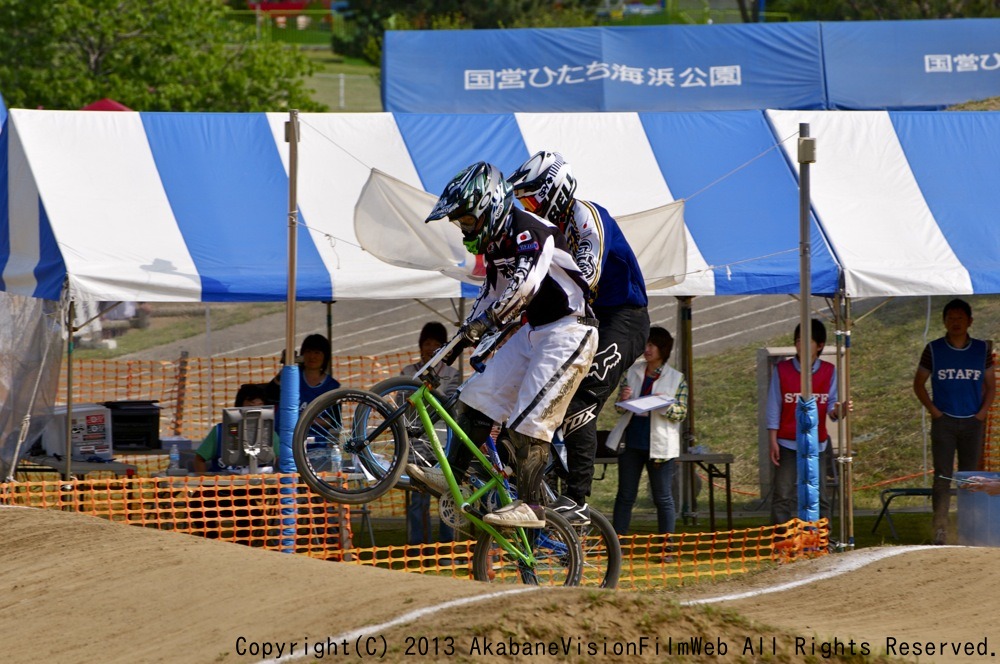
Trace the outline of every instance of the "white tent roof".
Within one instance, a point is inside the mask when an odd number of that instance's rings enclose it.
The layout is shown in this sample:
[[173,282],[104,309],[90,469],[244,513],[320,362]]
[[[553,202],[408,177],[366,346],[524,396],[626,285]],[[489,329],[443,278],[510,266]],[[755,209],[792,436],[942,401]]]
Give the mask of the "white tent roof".
[[[492,161],[507,173],[538,149],[558,149],[572,162],[580,183],[578,194],[622,216],[685,198],[688,273],[682,283],[661,293],[679,294],[795,293],[798,289],[798,199],[794,155],[798,122],[809,122],[818,143],[818,160],[813,169],[813,292],[834,293],[842,269],[849,296],[1000,292],[1000,225],[991,222],[1000,198],[1000,115],[993,113],[781,112],[746,111],[711,113],[501,114],[489,115],[303,114],[297,191],[301,222],[298,281],[300,299],[454,297],[464,292],[461,283],[437,273],[389,266],[359,248],[353,228],[353,209],[372,167],[435,195],[459,169],[476,160]],[[173,114],[36,111],[14,109],[2,138],[4,198],[0,205],[2,290],[56,300],[65,287],[75,299],[171,301],[283,300],[285,296],[288,178],[283,114]]]

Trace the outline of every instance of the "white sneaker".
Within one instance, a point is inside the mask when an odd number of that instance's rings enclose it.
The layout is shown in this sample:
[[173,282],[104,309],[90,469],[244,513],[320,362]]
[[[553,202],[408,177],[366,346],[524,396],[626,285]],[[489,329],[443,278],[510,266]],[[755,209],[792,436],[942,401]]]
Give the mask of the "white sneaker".
[[520,527],[529,528],[543,528],[546,524],[543,507],[531,506],[518,500],[484,516],[483,521],[494,526],[512,528]]
[[447,495],[450,491],[447,481],[442,470],[438,467],[425,467],[410,463],[405,468],[407,474],[411,480],[415,480],[420,485],[436,496]]

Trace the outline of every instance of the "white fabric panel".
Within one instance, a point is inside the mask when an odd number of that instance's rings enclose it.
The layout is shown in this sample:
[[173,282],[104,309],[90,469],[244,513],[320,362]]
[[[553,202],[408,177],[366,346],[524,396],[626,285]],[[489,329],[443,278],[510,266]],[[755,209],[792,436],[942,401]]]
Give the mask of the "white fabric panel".
[[8,125],[9,137],[8,160],[8,200],[10,257],[3,274],[6,290],[13,294],[32,297],[37,283],[33,272],[40,258],[40,218],[38,192],[27,161],[20,135],[13,126],[12,120]]
[[484,277],[472,278],[477,259],[463,247],[461,231],[452,223],[425,223],[428,209],[433,209],[439,197],[405,183],[374,168],[355,206],[354,217],[355,234],[363,248],[387,264],[410,269],[439,271],[443,274],[478,285],[482,283]]
[[[544,150],[559,151],[568,161],[578,182],[577,197],[586,200],[591,200],[605,207],[614,216],[631,214],[662,206],[675,200],[652,151],[638,113],[583,113],[563,114],[515,113],[516,118],[529,154]],[[688,275],[681,286],[652,291],[659,295],[672,295],[672,289],[689,294],[711,295],[715,292],[714,277],[689,230],[685,227]]]
[[685,280],[687,255],[686,228],[684,221],[684,201],[678,201],[652,210],[623,216],[617,218],[621,231],[632,248],[641,267],[647,289],[662,289],[681,283]]
[[87,300],[201,301],[201,282],[162,187],[138,113],[102,112],[66,112],[11,110],[12,123],[23,140],[38,190],[47,212],[69,276],[69,297]]
[[[460,283],[455,280],[436,273],[390,266],[360,248],[354,229],[354,208],[372,168],[377,168],[406,183],[422,189],[421,183],[392,114],[304,114],[300,115],[301,131],[298,158],[298,204],[313,240],[333,278],[334,297],[355,298],[460,297]],[[267,114],[277,148],[287,172],[288,168],[288,145],[284,139],[284,124],[289,118],[284,114]]]
[[[809,122],[811,135],[817,139],[817,160],[811,169],[811,197],[814,209],[844,269],[847,294],[853,297],[876,296],[891,292],[898,295],[961,294],[973,292],[970,276],[948,244],[926,203],[902,150],[888,114],[882,111],[852,112],[766,111],[779,136],[797,135],[799,123]],[[797,170],[797,140],[783,143],[783,148]]]

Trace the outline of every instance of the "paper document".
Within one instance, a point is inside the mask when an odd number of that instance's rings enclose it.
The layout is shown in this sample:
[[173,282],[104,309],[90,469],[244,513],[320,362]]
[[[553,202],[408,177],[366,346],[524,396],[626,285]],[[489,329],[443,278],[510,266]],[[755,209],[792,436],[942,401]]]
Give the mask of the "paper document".
[[675,399],[659,395],[648,395],[627,400],[616,403],[617,406],[626,410],[639,414],[659,409],[675,403]]

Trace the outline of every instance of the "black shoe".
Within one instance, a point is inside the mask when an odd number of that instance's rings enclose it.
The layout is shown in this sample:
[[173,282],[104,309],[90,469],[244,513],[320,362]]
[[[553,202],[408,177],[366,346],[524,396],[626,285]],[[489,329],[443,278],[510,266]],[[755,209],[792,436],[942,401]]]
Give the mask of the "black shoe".
[[565,518],[574,526],[583,526],[591,524],[589,505],[585,503],[581,505],[564,495],[560,495],[558,498],[550,507],[559,514]]

